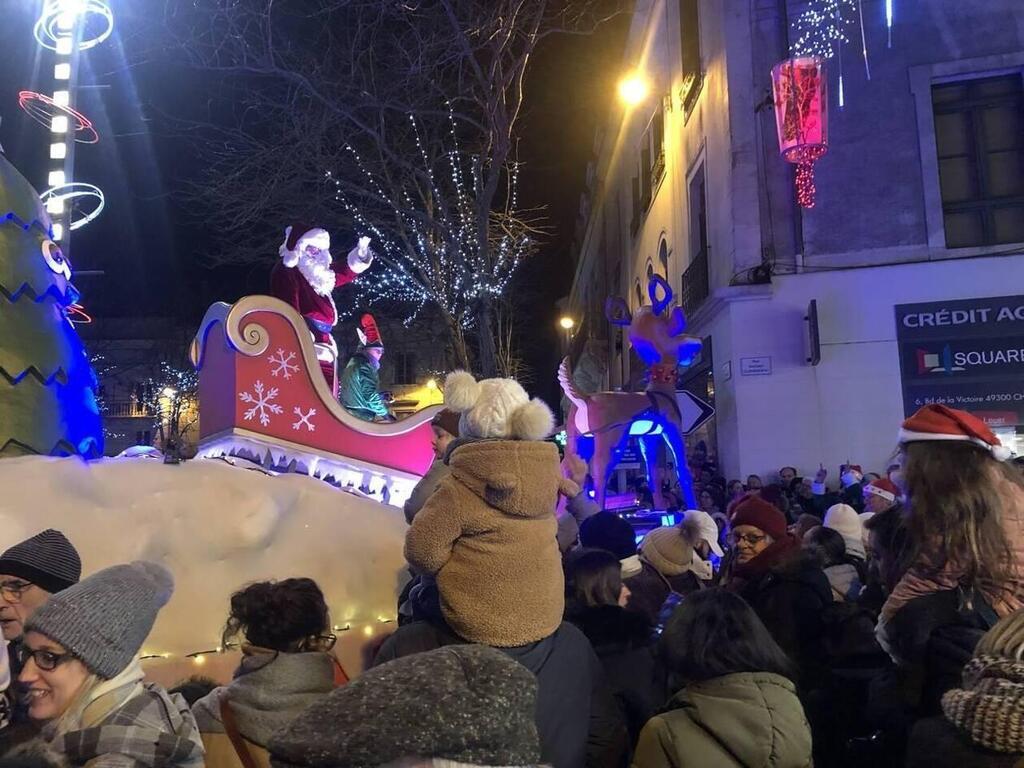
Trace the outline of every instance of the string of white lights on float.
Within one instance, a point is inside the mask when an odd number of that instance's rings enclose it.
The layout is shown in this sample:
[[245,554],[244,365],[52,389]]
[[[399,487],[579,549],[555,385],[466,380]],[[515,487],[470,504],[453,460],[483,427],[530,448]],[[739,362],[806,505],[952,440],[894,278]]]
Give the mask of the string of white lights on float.
[[[239,646],[233,642],[223,646],[219,643],[213,646],[179,655],[167,652],[143,651],[139,658],[144,661],[168,660],[178,658],[187,659],[197,666],[203,666],[210,657],[237,650]],[[336,635],[356,631],[357,627],[361,627],[361,633],[366,640],[378,635],[382,628],[396,623],[396,619],[382,616],[378,616],[376,620],[365,622],[347,622],[343,624],[332,626],[332,632]]]

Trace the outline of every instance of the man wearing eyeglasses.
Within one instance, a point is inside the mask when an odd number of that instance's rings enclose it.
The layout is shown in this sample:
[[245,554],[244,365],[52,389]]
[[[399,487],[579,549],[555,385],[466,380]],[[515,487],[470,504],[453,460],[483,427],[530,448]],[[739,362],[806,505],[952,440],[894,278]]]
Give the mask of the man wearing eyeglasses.
[[[22,641],[25,623],[30,615],[48,600],[51,595],[68,588],[80,580],[82,567],[79,553],[60,531],[49,529],[35,535],[0,554],[0,625],[4,638],[8,643],[12,680],[16,680],[21,673],[20,655],[17,651]],[[21,701],[16,701],[14,721],[22,720],[25,712]]]

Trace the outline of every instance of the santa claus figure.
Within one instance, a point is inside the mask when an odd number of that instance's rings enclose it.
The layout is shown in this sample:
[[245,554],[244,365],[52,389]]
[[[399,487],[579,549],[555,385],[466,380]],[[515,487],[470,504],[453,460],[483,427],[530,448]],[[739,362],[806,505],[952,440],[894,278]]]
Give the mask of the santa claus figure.
[[349,252],[345,264],[339,269],[334,267],[330,250],[330,234],[321,228],[297,224],[286,228],[286,238],[279,250],[281,259],[274,267],[271,274],[271,294],[292,306],[304,318],[312,335],[321,369],[333,395],[337,397],[336,364],[339,351],[331,333],[338,320],[337,309],[332,296],[333,290],[352,281],[369,267],[373,259],[369,237],[361,237],[356,247]]

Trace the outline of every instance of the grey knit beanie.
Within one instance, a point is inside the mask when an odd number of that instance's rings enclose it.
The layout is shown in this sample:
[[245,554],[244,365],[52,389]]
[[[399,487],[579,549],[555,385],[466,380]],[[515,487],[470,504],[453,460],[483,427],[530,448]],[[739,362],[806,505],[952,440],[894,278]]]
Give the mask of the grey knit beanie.
[[306,768],[351,768],[382,765],[405,758],[436,758],[474,765],[505,766],[535,765],[540,759],[539,738],[535,723],[537,681],[530,671],[498,650],[478,645],[459,645],[407,656],[367,671],[344,687],[338,688],[308,708],[272,739],[269,747],[274,767],[299,766]]
[[81,661],[91,671],[104,679],[112,679],[130,664],[150,632],[159,611],[170,599],[174,586],[172,574],[161,565],[151,562],[138,561],[107,568],[54,596],[31,615],[24,630],[41,633],[61,645]]
[[29,582],[50,593],[57,593],[78,582],[81,576],[82,566],[80,557],[76,549],[62,533],[53,529],[47,529],[8,549],[0,557],[0,574],[11,575]]

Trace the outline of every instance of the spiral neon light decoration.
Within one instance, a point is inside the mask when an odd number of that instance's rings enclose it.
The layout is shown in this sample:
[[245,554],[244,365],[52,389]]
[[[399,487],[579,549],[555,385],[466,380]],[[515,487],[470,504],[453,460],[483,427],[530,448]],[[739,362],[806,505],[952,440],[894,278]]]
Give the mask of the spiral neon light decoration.
[[[103,191],[95,185],[83,182],[72,182],[47,189],[40,197],[45,206],[49,206],[57,202],[62,206],[70,202],[74,210],[73,214],[79,214],[78,218],[72,218],[69,226],[72,231],[81,228],[96,218],[103,210],[105,206],[105,197]],[[88,213],[81,213],[75,201],[83,198],[92,198],[95,202],[95,206]]]
[[[53,118],[62,115],[69,119],[68,130],[74,127],[75,139],[76,143],[94,144],[99,142],[99,136],[91,121],[80,112],[66,105],[57,104],[51,97],[41,93],[24,90],[19,92],[19,106],[37,122],[42,125],[49,128],[53,123]],[[77,133],[84,133],[83,139],[78,137]]]
[[78,48],[83,51],[100,44],[112,34],[114,23],[113,13],[109,5],[101,0],[46,0],[42,13],[34,26],[34,36],[42,47],[59,52],[62,40],[68,40],[76,23],[80,25],[82,30]]

